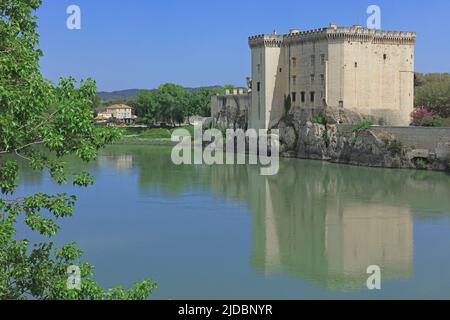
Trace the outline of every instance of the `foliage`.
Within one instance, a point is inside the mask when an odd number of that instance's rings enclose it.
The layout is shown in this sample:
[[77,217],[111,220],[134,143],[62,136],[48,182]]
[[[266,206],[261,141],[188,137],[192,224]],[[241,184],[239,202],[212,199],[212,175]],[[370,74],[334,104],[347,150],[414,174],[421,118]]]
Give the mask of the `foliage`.
[[323,141],[328,149],[329,146],[330,144],[330,138],[327,130],[324,130],[322,137]]
[[397,156],[401,155],[402,152],[404,147],[403,146],[402,142],[396,139],[395,139],[388,141],[387,149],[390,153],[393,156]]
[[290,110],[291,110],[292,104],[291,96],[289,95],[287,96],[285,96],[284,106],[285,112],[285,116],[289,114]]
[[370,129],[370,127],[374,124],[370,121],[366,120],[367,121],[363,121],[357,124],[355,131],[364,131]]
[[313,119],[313,123],[322,125],[326,125],[327,123],[325,116],[321,113],[320,113],[316,115],[315,115]]
[[392,167],[397,168],[399,168],[401,165],[401,160],[399,156],[397,155],[393,157],[392,162]]
[[422,120],[422,124],[421,125],[425,127],[440,127],[444,126],[444,119],[439,116],[434,116],[430,117],[427,117]]
[[417,169],[422,170],[428,170],[429,168],[428,162],[426,160],[419,158],[415,160],[415,164]]
[[415,74],[415,107],[424,107],[433,112],[437,115],[443,118],[450,117],[450,74]]
[[152,125],[159,122],[169,123],[173,125],[183,123],[186,117],[196,115],[206,117],[211,116],[211,97],[216,94],[222,94],[224,89],[219,87],[209,88],[201,88],[197,90],[190,91],[178,85],[168,83],[161,85],[157,90],[142,90],[135,99],[126,103],[133,107],[137,116],[142,119],[145,124]]
[[412,120],[412,124],[416,126],[422,126],[423,120],[426,118],[432,117],[436,115],[436,113],[432,111],[431,111],[424,107],[419,107],[421,108],[416,108],[411,115]]
[[151,129],[144,131],[138,135],[142,138],[146,138],[155,139],[155,138],[162,139],[170,139],[171,137],[171,131],[167,129],[159,128],[154,128],[156,129]]
[[414,110],[411,116],[413,120],[412,124],[416,126],[435,127],[440,127],[446,125],[446,120],[440,117],[436,112],[428,110],[427,108],[423,107]]
[[[128,291],[118,288],[105,292],[92,280],[93,267],[81,261],[81,253],[73,243],[58,250],[50,240],[58,233],[57,219],[71,217],[76,198],[65,194],[48,195],[42,193],[20,198],[12,198],[16,189],[20,171],[17,158],[20,158],[35,170],[48,170],[53,180],[60,184],[68,182],[61,157],[72,154],[85,161],[95,159],[99,149],[120,138],[120,131],[95,127],[92,120],[96,88],[93,80],[82,81],[77,89],[74,78],[62,79],[57,87],[44,79],[39,71],[39,62],[42,52],[36,48],[39,40],[35,12],[41,4],[41,0],[0,0],[0,23],[0,208],[0,299],[143,299],[148,297],[155,287],[151,281],[144,281]],[[81,270],[81,290],[67,289],[67,268],[72,265],[79,265]],[[45,240],[41,244],[22,239],[16,228],[21,221]],[[93,179],[89,174],[82,172],[70,178],[73,185],[85,187],[93,183]]]

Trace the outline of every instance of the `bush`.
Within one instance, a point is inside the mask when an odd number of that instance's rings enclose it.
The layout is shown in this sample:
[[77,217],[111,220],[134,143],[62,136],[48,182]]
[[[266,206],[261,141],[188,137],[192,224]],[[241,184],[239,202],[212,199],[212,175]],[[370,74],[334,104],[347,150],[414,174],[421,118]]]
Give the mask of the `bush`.
[[417,169],[422,170],[428,170],[429,168],[428,162],[426,160],[422,159],[418,158],[420,159],[416,159],[415,164]]
[[444,119],[437,114],[436,112],[428,110],[427,108],[421,107],[422,108],[418,108],[411,114],[412,120],[412,125],[416,126],[433,127],[441,127],[446,125],[446,123],[447,119]]
[[444,119],[438,116],[433,116],[431,117],[425,117],[422,121],[422,126],[427,127],[440,127],[444,126]]
[[363,121],[359,123],[358,123],[356,128],[355,131],[362,131],[370,129],[370,127],[374,124],[370,121],[366,120],[367,121]]
[[388,144],[387,148],[391,155],[394,156],[398,156],[402,153],[403,147],[403,146],[402,142],[396,139],[393,140],[388,143]]
[[415,126],[422,126],[423,121],[425,118],[432,117],[436,115],[435,112],[429,110],[423,107],[421,107],[414,110],[411,115],[412,119],[412,124]]
[[394,157],[392,161],[392,167],[397,168],[399,168],[401,165],[401,160],[399,156],[398,155]]
[[321,113],[320,113],[316,115],[315,115],[313,119],[313,121],[314,123],[322,125],[326,125],[327,123],[325,116]]

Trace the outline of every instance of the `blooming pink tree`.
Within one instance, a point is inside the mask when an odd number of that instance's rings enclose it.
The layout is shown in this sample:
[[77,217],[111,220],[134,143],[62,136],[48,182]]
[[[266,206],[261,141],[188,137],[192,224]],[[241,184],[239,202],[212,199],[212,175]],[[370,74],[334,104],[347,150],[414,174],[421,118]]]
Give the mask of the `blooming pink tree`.
[[413,125],[420,126],[424,123],[423,122],[424,119],[433,117],[437,114],[434,112],[429,110],[424,107],[419,107],[421,108],[416,108],[413,112],[411,116],[413,120],[412,123]]

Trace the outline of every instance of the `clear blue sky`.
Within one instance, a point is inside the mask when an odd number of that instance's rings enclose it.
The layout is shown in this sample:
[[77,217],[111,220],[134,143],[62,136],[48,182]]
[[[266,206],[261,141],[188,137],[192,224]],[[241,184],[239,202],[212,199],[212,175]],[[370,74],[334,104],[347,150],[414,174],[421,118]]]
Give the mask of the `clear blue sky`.
[[[325,27],[331,22],[349,26],[356,24],[366,25],[368,4],[378,4],[382,11],[382,28],[388,30],[415,31],[419,34],[416,49],[416,70],[422,72],[450,72],[450,0],[378,0],[374,1],[356,0],[337,1],[333,0],[310,1],[290,0],[267,1],[263,0],[228,0],[224,1],[204,0],[46,0],[38,13],[42,48],[45,55],[41,62],[42,71],[48,79],[55,81],[61,76],[72,75],[78,79],[93,77],[97,82],[99,90],[116,90],[134,88],[153,88],[164,82],[172,82],[191,87],[198,86],[231,84],[244,85],[246,76],[250,74],[250,53],[247,43],[247,36],[256,34],[271,33],[274,28],[281,34],[292,28],[307,29]],[[73,3],[80,6],[82,14],[82,30],[68,30],[66,26],[66,8]]]

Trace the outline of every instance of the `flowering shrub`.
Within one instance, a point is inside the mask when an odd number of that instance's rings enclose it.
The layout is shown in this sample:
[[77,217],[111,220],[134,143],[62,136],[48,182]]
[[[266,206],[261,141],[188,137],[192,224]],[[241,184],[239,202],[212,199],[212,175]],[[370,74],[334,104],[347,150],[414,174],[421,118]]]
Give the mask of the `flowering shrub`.
[[427,109],[423,107],[422,107],[414,110],[411,116],[413,121],[412,122],[413,125],[418,126],[422,126],[424,122],[424,119],[433,117],[437,114],[436,113]]

